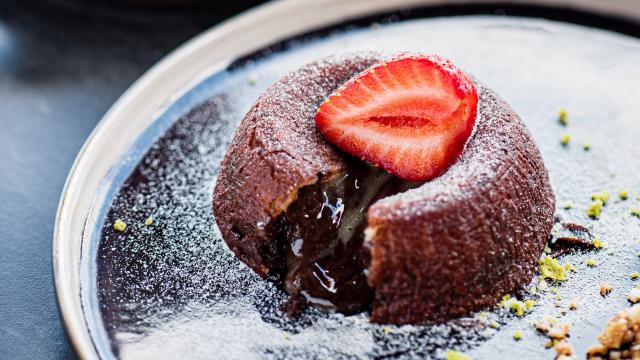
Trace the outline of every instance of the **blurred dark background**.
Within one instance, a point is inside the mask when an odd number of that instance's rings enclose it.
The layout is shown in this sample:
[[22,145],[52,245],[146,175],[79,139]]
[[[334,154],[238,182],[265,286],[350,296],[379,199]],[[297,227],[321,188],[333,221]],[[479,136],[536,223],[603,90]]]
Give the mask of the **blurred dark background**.
[[75,357],[64,333],[57,309],[52,278],[51,245],[56,209],[67,174],[78,151],[96,124],[112,103],[146,70],[171,50],[196,34],[227,18],[261,2],[259,1],[223,1],[207,2],[185,1],[91,1],[52,0],[48,1],[0,0],[0,359],[50,359]]

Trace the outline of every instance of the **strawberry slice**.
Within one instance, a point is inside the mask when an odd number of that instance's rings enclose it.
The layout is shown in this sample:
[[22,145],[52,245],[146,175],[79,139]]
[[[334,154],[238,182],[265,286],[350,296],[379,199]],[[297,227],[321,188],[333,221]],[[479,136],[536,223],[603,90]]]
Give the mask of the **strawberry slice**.
[[469,77],[457,68],[448,60],[436,55],[403,53],[369,68],[348,81],[319,106],[315,119],[316,126],[329,142],[346,152],[370,162],[401,178],[412,181],[427,181],[438,176],[457,160],[472,132],[476,120],[478,98],[476,89]]

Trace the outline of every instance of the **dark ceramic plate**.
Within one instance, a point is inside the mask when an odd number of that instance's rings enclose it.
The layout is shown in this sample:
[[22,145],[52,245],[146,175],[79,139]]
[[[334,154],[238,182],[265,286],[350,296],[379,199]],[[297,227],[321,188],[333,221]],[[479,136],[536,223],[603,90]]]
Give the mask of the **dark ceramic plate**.
[[[461,350],[476,358],[554,358],[554,351],[544,349],[545,338],[535,333],[532,322],[549,316],[572,324],[570,341],[581,358],[614,312],[628,306],[627,293],[635,285],[629,274],[640,269],[640,220],[630,215],[631,208],[640,206],[640,129],[637,111],[640,75],[640,41],[634,37],[585,25],[597,24],[635,35],[640,33],[632,21],[613,20],[589,13],[526,7],[502,7],[495,16],[495,7],[467,7],[429,8],[382,16],[364,17],[399,8],[381,1],[348,3],[340,13],[338,0],[305,8],[302,3],[275,3],[244,15],[193,40],[160,63],[131,88],[107,114],[83,149],[70,175],[59,209],[54,250],[56,285],[65,324],[80,356],[91,358],[387,358],[442,357],[447,349]],[[349,317],[311,309],[295,320],[287,319],[277,308],[286,295],[272,284],[262,280],[236,259],[221,240],[211,209],[211,196],[220,161],[240,119],[264,89],[285,74],[318,57],[360,50],[419,51],[443,54],[501,94],[524,119],[542,152],[557,196],[559,221],[581,224],[606,243],[605,249],[563,255],[560,263],[571,262],[578,270],[556,290],[522,294],[538,303],[522,319],[499,309],[434,326],[383,326],[370,324],[365,313]],[[586,211],[592,192],[608,191],[613,195],[597,222],[588,218]],[[640,11],[640,2],[615,1],[610,10],[632,17]],[[556,121],[561,107],[569,110],[569,125],[565,128]],[[309,35],[308,31],[344,21],[344,17],[360,19]],[[112,223],[117,217],[128,223],[125,233],[113,232]],[[599,283],[610,282],[614,291],[604,299],[599,293]],[[584,1],[583,9],[597,11],[597,2]],[[571,134],[571,144],[560,146],[560,135]],[[632,195],[624,202],[615,194],[626,189]],[[525,337],[516,343],[511,336],[520,329]],[[545,15],[555,20],[501,14],[521,15]],[[594,268],[585,265],[587,257],[598,261]],[[572,300],[579,304],[576,311],[567,311]],[[499,330],[486,325],[494,321],[500,324]],[[434,15],[458,14],[454,17],[430,17]],[[574,203],[571,209],[562,208],[567,201]],[[152,226],[144,223],[148,216],[154,219]],[[304,14],[293,20],[291,14]]]

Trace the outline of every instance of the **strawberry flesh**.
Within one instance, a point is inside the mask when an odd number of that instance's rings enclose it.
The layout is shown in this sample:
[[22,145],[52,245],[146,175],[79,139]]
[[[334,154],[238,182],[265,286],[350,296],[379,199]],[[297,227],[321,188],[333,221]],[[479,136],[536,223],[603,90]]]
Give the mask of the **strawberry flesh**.
[[449,61],[437,55],[415,54],[404,53],[377,64],[357,75],[339,88],[319,107],[315,118],[316,126],[329,142],[346,152],[372,163],[403,179],[411,181],[427,181],[440,175],[457,160],[472,132],[476,119],[478,98],[475,86],[468,76],[457,68]]

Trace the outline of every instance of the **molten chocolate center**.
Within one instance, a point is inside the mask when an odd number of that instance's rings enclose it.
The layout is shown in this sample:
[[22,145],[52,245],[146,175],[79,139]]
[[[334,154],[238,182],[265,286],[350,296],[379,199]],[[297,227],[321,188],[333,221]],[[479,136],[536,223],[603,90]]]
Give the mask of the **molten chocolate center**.
[[284,215],[287,261],[287,270],[284,281],[285,287],[290,297],[285,307],[290,314],[295,313],[307,303],[336,310],[345,313],[354,313],[366,309],[372,301],[373,291],[368,285],[366,272],[369,264],[369,252],[363,244],[367,210],[370,204],[380,199],[421,185],[400,179],[381,169],[374,168],[356,159],[348,159],[348,172],[335,175],[327,179],[321,179],[317,184],[300,189],[297,199],[288,209]]

